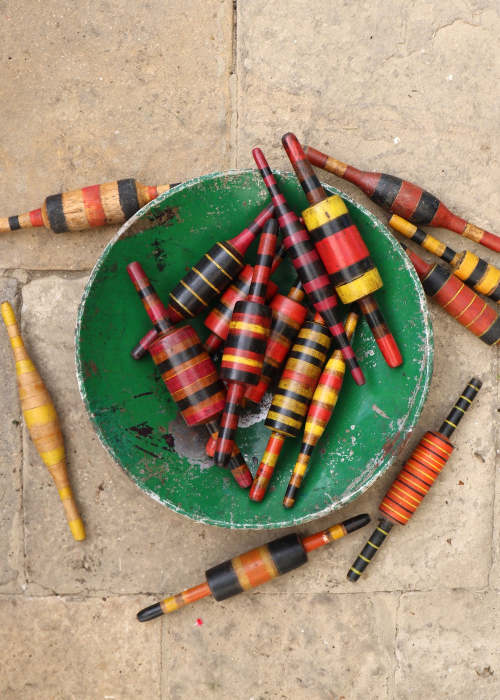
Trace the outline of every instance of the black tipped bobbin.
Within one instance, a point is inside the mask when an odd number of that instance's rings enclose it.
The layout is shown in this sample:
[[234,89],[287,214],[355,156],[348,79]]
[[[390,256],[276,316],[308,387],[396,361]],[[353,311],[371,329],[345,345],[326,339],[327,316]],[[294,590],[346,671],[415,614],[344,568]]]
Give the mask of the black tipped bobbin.
[[477,393],[482,385],[482,381],[477,378],[472,377],[463,392],[444,421],[439,429],[439,433],[448,438],[451,436],[465,413],[470,406]]
[[137,617],[138,621],[142,622],[146,622],[151,620],[164,614],[161,607],[161,603],[157,603],[143,609],[137,613]]

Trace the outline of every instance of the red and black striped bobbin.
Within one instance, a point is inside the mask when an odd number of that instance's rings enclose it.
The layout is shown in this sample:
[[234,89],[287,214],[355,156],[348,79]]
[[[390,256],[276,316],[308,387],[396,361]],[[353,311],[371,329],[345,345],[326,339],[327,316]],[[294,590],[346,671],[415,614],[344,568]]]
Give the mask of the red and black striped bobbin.
[[[227,464],[227,469],[231,471],[232,476],[240,488],[249,488],[252,482],[252,475],[238,446],[234,444],[233,450],[230,458]],[[210,435],[206,451],[208,456],[213,457],[215,451],[215,447],[218,431],[218,426],[217,422],[211,422],[204,425]],[[214,450],[209,450],[208,445],[214,444]]]
[[[212,332],[205,342],[205,347],[208,352],[212,353],[216,351],[222,342],[226,340],[233,311],[236,303],[245,299],[248,295],[253,274],[253,266],[246,265],[236,280],[234,280],[208,315],[203,324]],[[282,262],[284,249],[281,245],[279,249],[276,253],[271,270],[271,274],[275,271]],[[267,299],[268,301],[274,297],[278,289],[277,285],[271,280],[269,280],[267,290]]]
[[305,296],[300,281],[290,291],[288,295],[276,294],[270,305],[272,312],[272,321],[271,332],[268,340],[260,379],[258,385],[248,387],[244,398],[258,405],[272,381],[277,374],[287,355],[294,340],[305,320],[307,309],[301,302]]
[[372,260],[368,249],[343,200],[337,195],[327,196],[304,153],[300,143],[294,134],[288,133],[282,137],[283,144],[307,198],[311,206],[302,212],[305,224],[340,299],[346,304],[358,301],[381,352],[390,367],[396,367],[402,364],[402,357],[375,298],[371,295],[383,286],[380,275]]
[[224,409],[225,401],[225,391],[212,360],[203,347],[194,329],[189,326],[184,326],[162,335],[149,347],[149,351],[159,371],[166,386],[177,405],[187,425],[192,426],[204,424],[217,418]]
[[238,424],[239,406],[247,385],[258,385],[272,319],[271,309],[264,303],[276,245],[278,227],[275,219],[270,219],[265,225],[259,241],[257,259],[247,300],[237,302],[234,309],[221,363],[221,377],[229,383],[226,406],[221,419],[215,455],[215,461],[219,464],[225,464],[232,450],[234,434]]
[[306,156],[312,164],[335,174],[351,182],[357,186],[377,204],[418,225],[427,225],[446,228],[477,242],[495,251],[500,252],[500,237],[477,227],[451,212],[437,197],[413,183],[394,176],[377,172],[362,171],[352,166],[337,160],[311,147],[306,147]]
[[323,317],[337,345],[341,351],[354,379],[359,386],[365,383],[364,376],[346,336],[340,317],[338,309],[338,300],[323,264],[306,230],[297,216],[289,206],[279,189],[275,178],[260,148],[255,148],[252,152],[255,161],[270,195],[278,222],[283,234],[283,243],[286,251],[289,255],[306,292],[315,308]]
[[466,328],[488,345],[497,345],[500,341],[500,318],[495,310],[491,307],[463,282],[453,275],[449,270],[438,264],[430,265],[414,252],[402,244],[411,260],[420,278],[426,294],[437,302],[448,313]]
[[144,270],[139,262],[135,261],[127,265],[127,271],[132,282],[156,331],[160,334],[170,330],[172,326],[168,316],[168,311],[159,298]]
[[249,247],[264,224],[273,214],[273,207],[270,205],[260,212],[250,225],[229,241],[218,241],[183,278],[170,293],[170,312],[173,316],[177,313],[178,319],[194,317],[207,310],[213,298],[222,293],[230,283],[240,272],[244,266],[243,257]]

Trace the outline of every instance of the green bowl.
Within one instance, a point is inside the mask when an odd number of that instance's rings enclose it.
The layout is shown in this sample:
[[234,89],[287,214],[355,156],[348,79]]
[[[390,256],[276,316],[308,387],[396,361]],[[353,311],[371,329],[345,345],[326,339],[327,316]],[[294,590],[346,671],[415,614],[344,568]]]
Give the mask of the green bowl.
[[[179,415],[149,355],[135,362],[129,351],[151,326],[125,269],[128,262],[139,260],[164,301],[178,280],[216,240],[234,237],[270,200],[257,171],[235,171],[201,177],[174,188],[144,207],[121,228],[100,257],[88,281],[79,310],[76,334],[77,373],[81,394],[99,438],[114,458],[143,491],[175,511],[202,522],[230,528],[267,529],[291,526],[324,516],[360,495],[390,466],[417,422],[428,391],[433,365],[432,329],[426,301],[419,279],[402,249],[381,222],[359,204],[342,195],[356,224],[361,230],[386,285],[376,295],[405,360],[400,368],[390,369],[384,361],[364,320],[359,325],[353,345],[367,379],[366,385],[358,388],[347,373],[338,406],[315,452],[295,507],[289,511],[282,506],[284,492],[301,445],[299,438],[286,441],[267,496],[262,503],[250,502],[247,491],[239,489],[229,472],[213,465],[204,452],[206,428],[187,429]],[[243,414],[236,438],[250,468],[254,474],[271,433],[264,425],[266,409],[263,404],[257,412]],[[283,172],[276,177],[291,206],[300,213],[308,204],[295,176]],[[273,277],[285,294],[296,278],[287,258]],[[203,340],[208,336],[201,317],[192,322]],[[255,242],[247,259],[255,260]],[[324,185],[327,192],[338,193],[334,188]]]

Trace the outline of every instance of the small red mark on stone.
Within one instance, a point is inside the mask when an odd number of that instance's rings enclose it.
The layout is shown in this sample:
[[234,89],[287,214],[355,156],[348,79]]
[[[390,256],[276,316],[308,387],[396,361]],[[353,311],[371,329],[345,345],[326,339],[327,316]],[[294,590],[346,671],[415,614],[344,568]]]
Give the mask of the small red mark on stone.
[[201,618],[197,618],[196,621],[196,625],[198,626],[202,626],[203,624],[203,620]]

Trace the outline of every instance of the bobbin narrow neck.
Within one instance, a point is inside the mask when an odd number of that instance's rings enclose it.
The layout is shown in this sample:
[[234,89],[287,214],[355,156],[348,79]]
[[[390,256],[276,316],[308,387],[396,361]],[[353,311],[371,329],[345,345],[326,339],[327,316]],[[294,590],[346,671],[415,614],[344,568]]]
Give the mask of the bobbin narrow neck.
[[282,143],[303,189],[306,196],[310,204],[313,205],[325,200],[327,196],[322,186],[304,152],[301,145],[296,136],[292,133],[287,133],[282,138]]
[[254,265],[251,285],[247,299],[250,301],[258,303],[264,303],[266,298],[268,284],[271,272],[277,239],[278,225],[276,219],[271,218],[265,225],[259,239],[256,264]]
[[127,271],[132,282],[156,331],[161,334],[168,332],[172,329],[172,325],[168,318],[168,312],[166,308],[159,298],[153,286],[139,262],[135,261],[127,265]]
[[471,378],[445,420],[440,427],[438,432],[442,435],[447,438],[451,436],[466,412],[472,403],[483,383],[476,377]]
[[274,206],[271,204],[264,208],[246,228],[241,231],[238,235],[226,242],[230,245],[243,256],[256,237],[259,232],[268,220],[273,216],[274,210]]

